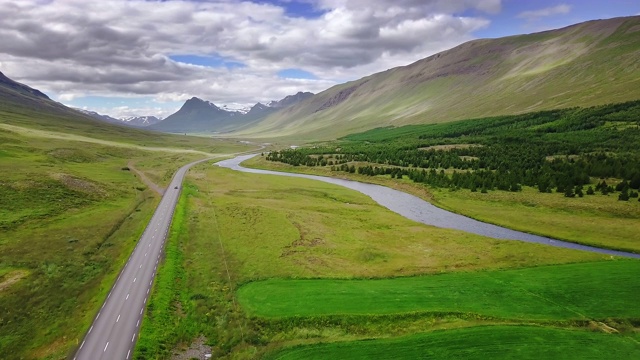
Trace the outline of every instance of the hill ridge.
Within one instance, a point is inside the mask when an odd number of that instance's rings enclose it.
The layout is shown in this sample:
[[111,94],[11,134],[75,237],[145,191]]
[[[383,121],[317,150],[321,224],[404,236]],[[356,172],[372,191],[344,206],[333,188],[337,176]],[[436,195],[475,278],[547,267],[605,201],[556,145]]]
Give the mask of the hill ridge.
[[381,126],[394,126],[440,122],[577,106],[589,106],[640,99],[640,65],[637,59],[640,55],[640,15],[584,22],[559,29],[493,39],[476,39],[407,65],[390,69],[330,88],[287,109],[273,114],[251,127],[233,134],[240,137],[263,138],[288,138],[315,140],[331,139]]

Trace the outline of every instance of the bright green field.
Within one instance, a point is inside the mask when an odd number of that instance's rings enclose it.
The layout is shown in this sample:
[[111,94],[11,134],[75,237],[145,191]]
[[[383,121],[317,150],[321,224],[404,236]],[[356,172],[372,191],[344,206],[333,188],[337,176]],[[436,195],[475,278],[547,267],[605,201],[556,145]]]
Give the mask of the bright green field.
[[640,271],[640,261],[621,260],[617,261],[560,265],[513,270],[466,273],[457,273],[429,276],[373,280],[280,280],[276,279],[250,283],[238,289],[238,299],[247,311],[258,316],[278,317],[357,314],[369,315],[414,312],[471,313],[492,317],[514,319],[577,319],[640,318],[640,308],[628,305],[635,303],[640,293],[640,283],[636,280]]
[[398,338],[349,342],[340,342],[290,348],[273,354],[266,358],[283,360],[296,359],[469,359],[631,359],[640,357],[640,345],[628,337],[594,332],[523,326],[487,326],[432,332]]

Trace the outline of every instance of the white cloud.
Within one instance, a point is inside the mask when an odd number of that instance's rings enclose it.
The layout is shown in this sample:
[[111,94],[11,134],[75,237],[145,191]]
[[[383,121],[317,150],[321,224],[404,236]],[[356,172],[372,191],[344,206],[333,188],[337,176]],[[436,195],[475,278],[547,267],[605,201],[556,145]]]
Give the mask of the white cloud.
[[520,18],[532,21],[536,20],[540,18],[570,13],[572,6],[564,4],[558,4],[560,5],[545,8],[537,10],[525,11],[518,14],[516,18]]
[[[130,0],[91,1],[79,0],[0,0],[0,70],[10,77],[42,90],[58,94],[61,101],[88,95],[130,97],[153,96],[159,101],[180,101],[196,96],[221,104],[249,104],[283,98],[298,91],[320,92],[339,81],[357,78],[392,67],[407,64],[471,39],[474,31],[487,26],[489,21],[480,17],[462,17],[453,15],[472,8],[490,14],[500,11],[501,0],[306,0],[325,12],[321,16],[309,19],[287,16],[283,8],[263,3],[224,1],[193,2],[184,0],[156,1]],[[247,67],[230,69],[205,67],[179,63],[169,59],[170,55],[213,55],[243,62]],[[317,76],[317,80],[284,79],[276,75],[279,70],[298,67]]]

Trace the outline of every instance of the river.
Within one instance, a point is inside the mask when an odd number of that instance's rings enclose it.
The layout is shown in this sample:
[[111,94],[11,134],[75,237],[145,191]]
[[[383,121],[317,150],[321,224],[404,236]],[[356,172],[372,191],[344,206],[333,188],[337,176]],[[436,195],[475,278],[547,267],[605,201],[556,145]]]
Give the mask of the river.
[[255,154],[238,156],[232,159],[220,161],[216,165],[238,171],[250,173],[294,177],[315,180],[342,186],[362,193],[369,196],[376,202],[392,211],[412,220],[425,224],[443,228],[453,229],[497,239],[514,240],[598,253],[640,259],[640,254],[588,246],[526,233],[483,222],[439,208],[424,200],[415,196],[393,189],[384,186],[322,176],[282,172],[241,167],[240,163],[257,155]]

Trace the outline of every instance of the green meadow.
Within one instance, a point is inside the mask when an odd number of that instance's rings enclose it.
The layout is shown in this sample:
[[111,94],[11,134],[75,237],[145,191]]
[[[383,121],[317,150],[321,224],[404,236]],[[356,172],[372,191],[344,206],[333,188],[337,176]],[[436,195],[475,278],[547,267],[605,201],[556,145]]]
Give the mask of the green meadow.
[[544,320],[581,320],[615,318],[625,318],[640,319],[640,309],[628,305],[634,302],[640,292],[640,283],[635,280],[640,272],[640,261],[628,260],[560,265],[511,270],[470,272],[388,279],[330,280],[319,279],[299,280],[269,280],[249,283],[238,290],[239,303],[252,315],[267,317],[294,317],[337,315],[376,315],[414,312],[437,313],[455,312],[475,314],[489,318]]
[[[639,317],[637,311],[629,305],[640,291],[634,279],[640,269],[637,262],[596,254],[511,241],[501,241],[415,223],[383,208],[365,195],[333,185],[311,180],[242,173],[206,164],[192,168],[183,191],[178,218],[174,224],[165,262],[159,271],[149,313],[143,325],[136,357],[141,360],[153,356],[168,358],[175,352],[186,351],[195,337],[203,334],[215,358],[268,358],[281,349],[293,346],[315,354],[315,343],[345,344],[345,357],[372,354],[362,349],[379,340],[359,342],[366,339],[382,339],[398,346],[398,355],[414,344],[388,338],[422,333],[440,329],[467,329],[472,333],[477,326],[529,324],[560,327],[559,333],[575,340],[574,346],[567,342],[566,350],[592,338],[602,338],[602,352],[617,342],[601,332],[609,326],[627,335],[631,334]],[[551,353],[562,348],[557,344],[542,346],[535,328],[531,326],[532,346]],[[487,327],[496,340],[506,331],[498,327]],[[333,357],[324,344],[318,346],[318,356]],[[555,337],[553,328],[544,327],[542,333]],[[408,352],[399,358],[415,358]],[[632,341],[625,346],[634,349]]]
[[437,331],[403,337],[352,342],[343,342],[325,343],[313,346],[298,346],[270,354],[264,358],[281,360],[298,359],[473,359],[630,359],[640,357],[640,348],[630,337],[576,330],[568,330],[549,327],[514,326],[483,326],[478,327]]
[[[3,359],[58,359],[66,357],[82,339],[112,284],[150,218],[160,197],[149,189],[129,167],[132,162],[144,171],[149,163],[164,178],[170,177],[176,169],[190,161],[206,157],[204,151],[236,152],[245,149],[231,142],[220,142],[196,137],[191,147],[200,148],[198,152],[185,150],[187,143],[171,148],[171,136],[147,134],[147,144],[164,147],[146,150],[145,140],[134,143],[135,130],[105,125],[62,122],[62,126],[54,126],[58,118],[41,114],[30,125],[28,116],[34,116],[30,110],[23,117],[18,113],[8,114],[10,107],[0,111],[0,167],[2,174],[0,186],[0,352]],[[85,127],[92,127],[92,132],[85,132]]]

